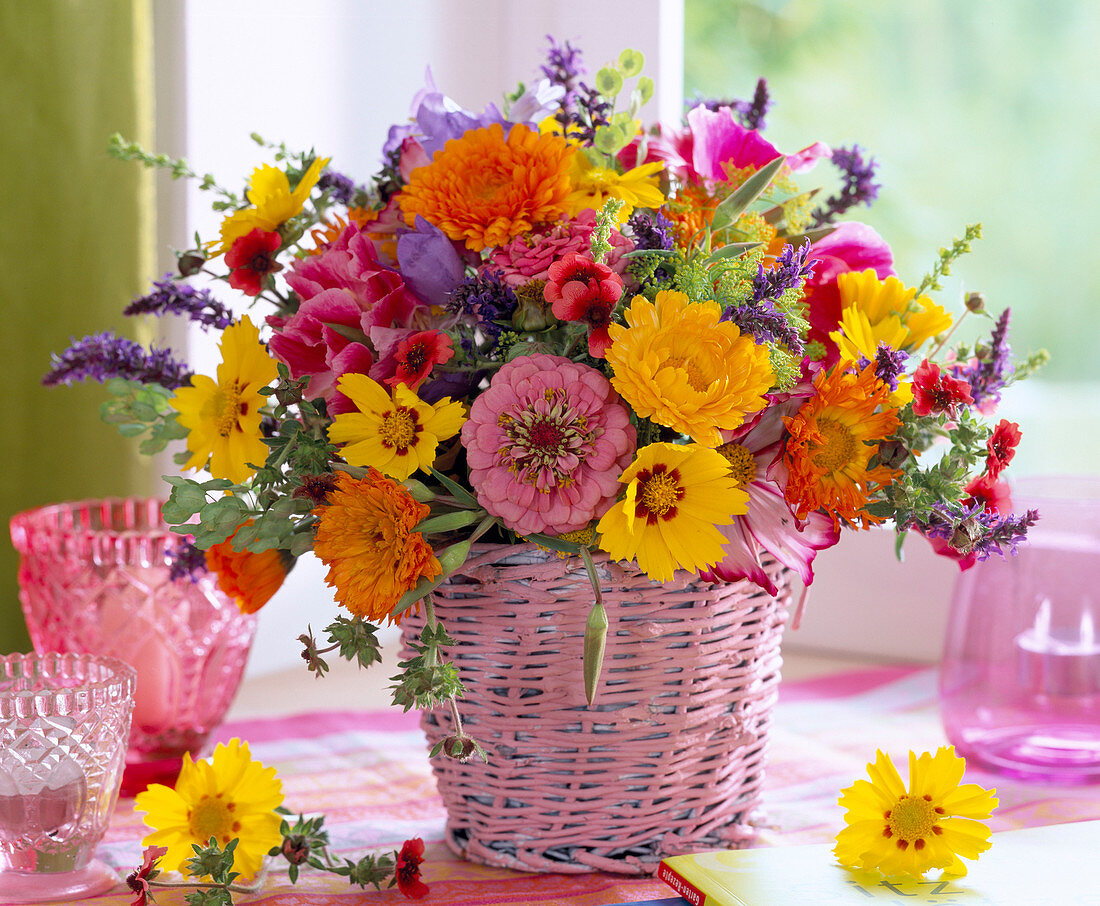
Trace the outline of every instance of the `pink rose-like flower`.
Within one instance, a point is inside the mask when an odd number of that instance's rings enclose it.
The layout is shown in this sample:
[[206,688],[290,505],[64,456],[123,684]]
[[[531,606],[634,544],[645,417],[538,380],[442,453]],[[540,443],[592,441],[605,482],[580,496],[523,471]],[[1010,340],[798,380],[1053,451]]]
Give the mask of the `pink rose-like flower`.
[[324,253],[296,262],[287,281],[301,299],[298,311],[288,318],[269,317],[267,322],[276,331],[269,344],[275,357],[288,365],[293,378],[309,377],[308,398],[324,397],[330,404],[337,398],[336,379],[346,372],[368,373],[375,360],[367,340],[374,327],[409,327],[426,309],[407,288],[398,273],[380,264],[371,241],[353,223]]
[[[505,245],[492,251],[486,269],[500,272],[503,282],[512,287],[520,286],[534,279],[546,279],[551,265],[571,253],[589,254],[591,247],[591,240],[596,224],[596,213],[590,209],[585,209],[576,218],[554,225],[543,232],[517,237]],[[615,273],[622,275],[630,261],[623,256],[634,249],[634,244],[616,229],[611,229],[609,237],[611,248],[604,263]]]
[[604,514],[618,496],[620,474],[633,459],[637,438],[627,410],[608,380],[595,369],[559,356],[540,354],[518,358],[503,366],[493,377],[488,388],[475,400],[460,436],[467,453],[471,482],[481,505],[519,535],[538,533],[557,535],[581,529]]

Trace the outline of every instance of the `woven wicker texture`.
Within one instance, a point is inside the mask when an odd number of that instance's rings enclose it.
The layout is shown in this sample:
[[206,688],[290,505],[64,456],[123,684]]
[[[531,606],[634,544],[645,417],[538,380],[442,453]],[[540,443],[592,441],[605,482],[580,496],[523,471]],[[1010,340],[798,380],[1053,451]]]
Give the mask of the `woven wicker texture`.
[[[433,766],[448,814],[447,841],[453,850],[477,862],[527,871],[652,873],[665,855],[746,844],[754,835],[748,821],[761,795],[767,734],[780,676],[780,643],[790,601],[789,574],[776,563],[766,565],[782,591],[776,600],[746,581],[718,587],[692,581],[684,572],[665,585],[653,583],[637,570],[596,559],[610,624],[603,670],[592,709],[585,702],[581,667],[584,625],[592,600],[592,589],[580,559],[562,560],[533,546],[478,546],[464,567],[435,593],[435,612],[458,644],[448,652],[468,690],[459,708],[466,728],[489,752],[489,763],[436,758]],[[452,732],[451,713],[439,708],[422,716],[422,724],[432,745]],[[405,639],[420,631],[424,618],[411,615],[404,623]]]

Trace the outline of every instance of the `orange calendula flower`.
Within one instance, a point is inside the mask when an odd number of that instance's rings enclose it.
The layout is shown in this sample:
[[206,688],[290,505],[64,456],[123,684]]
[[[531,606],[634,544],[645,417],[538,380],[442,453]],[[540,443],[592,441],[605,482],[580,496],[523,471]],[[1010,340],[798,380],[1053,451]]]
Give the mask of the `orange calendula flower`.
[[504,245],[513,238],[530,232],[535,223],[556,221],[565,213],[571,188],[569,174],[575,150],[560,136],[538,134],[522,124],[513,125],[506,137],[500,124],[473,130],[447,142],[428,165],[415,169],[398,199],[407,224],[412,226],[418,213],[453,240],[464,240],[468,248],[475,250]]
[[392,611],[403,595],[416,586],[421,578],[433,579],[442,573],[442,566],[422,534],[412,530],[429,512],[429,507],[414,500],[404,487],[372,468],[361,481],[345,473],[338,473],[336,487],[329,496],[329,505],[317,507],[312,514],[319,518],[313,552],[330,568],[325,579],[336,590],[335,600],[354,614],[376,622],[387,617],[397,623],[402,615],[393,616]]
[[281,587],[294,560],[288,552],[271,549],[260,552],[235,551],[232,544],[235,535],[205,551],[206,567],[216,576],[220,589],[235,600],[242,613],[254,613],[264,606]]
[[740,427],[746,415],[765,407],[765,394],[775,380],[766,346],[743,334],[734,323],[720,321],[721,312],[717,302],[691,302],[683,292],[660,291],[653,302],[636,295],[625,314],[628,327],[612,324],[607,328],[612,341],[605,358],[613,370],[612,385],[638,414],[692,437],[696,442],[714,447],[722,443],[721,430]]
[[879,443],[893,432],[899,423],[897,409],[890,406],[891,389],[876,378],[873,363],[856,373],[838,369],[827,375],[823,371],[814,381],[815,395],[800,408],[795,416],[782,418],[791,435],[784,454],[784,461],[790,473],[785,497],[800,519],[819,509],[831,517],[835,527],[842,521],[855,526],[858,522],[864,527],[883,521],[865,511],[869,493],[890,482],[901,473],[884,465],[868,468],[869,459],[878,451]]

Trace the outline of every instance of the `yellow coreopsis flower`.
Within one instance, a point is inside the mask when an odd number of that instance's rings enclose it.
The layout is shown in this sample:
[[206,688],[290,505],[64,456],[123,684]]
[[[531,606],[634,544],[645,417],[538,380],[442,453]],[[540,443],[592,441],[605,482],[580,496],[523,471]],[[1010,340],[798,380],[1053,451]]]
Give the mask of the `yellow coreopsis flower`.
[[322,171],[329,162],[330,158],[319,158],[314,160],[292,192],[286,172],[268,165],[262,165],[253,171],[247,196],[252,206],[232,213],[225,218],[220,228],[221,242],[216,251],[221,254],[228,250],[238,238],[248,234],[252,229],[259,228],[266,232],[272,232],[301,211],[307,198],[319,179]]
[[846,827],[837,835],[835,853],[841,864],[866,870],[878,870],[887,876],[907,875],[920,878],[930,869],[943,869],[948,876],[966,875],[966,868],[958,856],[975,859],[990,846],[990,827],[980,822],[989,817],[998,804],[995,792],[974,784],[961,785],[966,760],[956,755],[953,747],[940,747],[935,754],[909,752],[909,785],[907,789],[890,758],[879,750],[874,763],[868,765],[869,780],[858,780],[843,791],[838,803],[846,809]]
[[465,420],[464,404],[445,397],[434,405],[423,401],[403,383],[396,384],[391,394],[367,375],[348,373],[339,378],[337,388],[354,403],[358,411],[337,414],[329,430],[329,438],[333,443],[345,445],[341,452],[350,465],[375,468],[400,482],[419,469],[427,470],[433,464],[439,443],[455,435]]
[[598,523],[597,530],[601,535],[600,547],[616,560],[633,560],[655,582],[671,581],[677,568],[695,572],[710,567],[723,558],[726,536],[715,526],[732,524],[735,516],[747,512],[748,496],[731,476],[728,460],[715,450],[695,444],[684,445],[656,443],[640,449],[634,461],[618,480],[627,487],[624,499],[611,507]]
[[167,846],[162,866],[167,870],[183,871],[188,860],[194,856],[193,844],[205,847],[213,836],[222,848],[235,838],[239,841],[234,853],[234,869],[247,878],[259,872],[263,858],[271,848],[281,843],[280,816],[275,810],[283,802],[282,783],[277,779],[275,769],[252,759],[248,744],[234,738],[229,744],[219,744],[210,760],[195,762],[188,756],[184,756],[180,773],[174,788],[154,783],[136,797],[134,809],[147,813],[143,821],[154,830],[143,839],[145,846]]
[[[952,324],[952,316],[927,296],[916,297],[916,289],[906,287],[897,277],[891,276],[880,281],[872,268],[859,272],[841,273],[836,280],[842,308],[841,327],[845,326],[844,317],[849,308],[865,316],[871,335],[860,340],[844,331],[858,346],[889,337],[898,342],[886,341],[894,348],[914,351],[929,339],[949,329]],[[873,359],[877,346],[877,341],[874,348],[861,350],[867,358]],[[849,315],[849,327],[853,327],[859,319]]]
[[731,430],[741,425],[747,414],[762,409],[767,401],[764,396],[774,381],[767,345],[758,345],[751,335],[743,335],[734,323],[720,320],[722,311],[716,301],[692,302],[683,292],[660,291],[653,302],[640,295],[634,298],[625,313],[627,327],[613,323],[607,328],[612,341],[605,358],[613,370],[612,385],[638,414],[687,435],[697,442],[712,446],[722,443],[721,430]]
[[257,327],[246,316],[225,330],[220,346],[223,360],[217,369],[217,381],[201,374],[191,377],[191,386],[178,388],[170,403],[179,414],[177,421],[188,430],[187,446],[192,455],[184,467],[198,469],[208,466],[212,476],[239,483],[248,479],[255,471],[248,463],[261,464],[267,460],[268,447],[262,442],[261,409],[267,399],[258,392],[277,378],[277,365],[260,341]]
[[570,216],[575,216],[585,209],[600,210],[609,198],[618,198],[624,202],[617,219],[619,224],[625,223],[635,207],[659,208],[666,200],[658,184],[658,175],[664,166],[662,160],[640,165],[620,174],[613,169],[595,166],[584,153],[579,152],[574,155],[570,175],[571,191],[566,200],[567,211]]

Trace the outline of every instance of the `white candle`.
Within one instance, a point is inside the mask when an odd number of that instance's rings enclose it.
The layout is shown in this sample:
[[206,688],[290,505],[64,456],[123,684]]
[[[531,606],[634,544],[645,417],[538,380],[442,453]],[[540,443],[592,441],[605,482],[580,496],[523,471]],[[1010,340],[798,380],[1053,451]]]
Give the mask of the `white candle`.
[[1051,626],[1051,605],[1048,598],[1040,603],[1033,626],[1016,636],[1020,682],[1025,687],[1047,695],[1082,696],[1100,693],[1100,646],[1092,613],[1087,609],[1082,612],[1078,626]]

